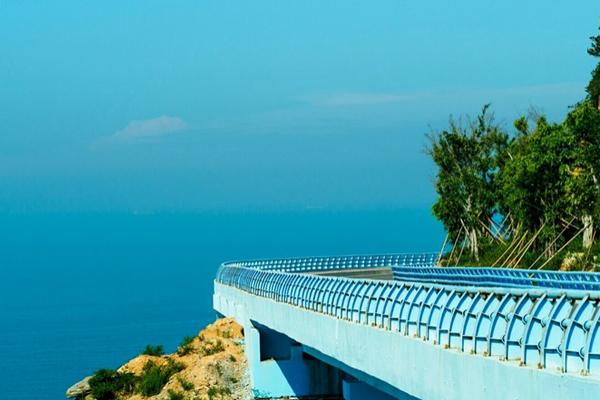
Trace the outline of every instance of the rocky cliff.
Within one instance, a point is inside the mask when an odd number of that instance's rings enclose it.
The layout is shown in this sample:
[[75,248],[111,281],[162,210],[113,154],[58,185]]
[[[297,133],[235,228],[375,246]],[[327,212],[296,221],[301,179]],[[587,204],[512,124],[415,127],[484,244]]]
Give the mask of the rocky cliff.
[[243,330],[232,319],[220,319],[200,332],[198,336],[186,339],[174,354],[164,355],[141,355],[131,360],[116,370],[100,370],[93,376],[85,378],[67,390],[67,398],[82,400],[110,400],[114,399],[129,400],[200,400],[225,399],[246,400],[252,398],[247,371],[247,363],[243,349]]

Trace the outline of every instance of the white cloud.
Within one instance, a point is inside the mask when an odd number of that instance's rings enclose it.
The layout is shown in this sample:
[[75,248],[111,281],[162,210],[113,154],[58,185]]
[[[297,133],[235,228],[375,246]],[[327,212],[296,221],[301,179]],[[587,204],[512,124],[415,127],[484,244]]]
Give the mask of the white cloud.
[[117,141],[133,141],[160,137],[172,134],[189,128],[189,125],[185,121],[178,117],[165,116],[161,116],[156,118],[143,120],[132,120],[122,129],[117,131],[109,137],[110,140]]

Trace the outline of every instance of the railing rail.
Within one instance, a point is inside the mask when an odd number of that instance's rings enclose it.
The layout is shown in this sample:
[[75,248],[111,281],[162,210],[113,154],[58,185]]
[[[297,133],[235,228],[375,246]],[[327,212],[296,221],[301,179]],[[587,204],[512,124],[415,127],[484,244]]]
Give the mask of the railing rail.
[[392,267],[394,279],[402,281],[419,282],[425,282],[454,285],[475,285],[488,287],[545,288],[572,290],[600,290],[600,273],[580,272],[543,271],[533,270],[498,268],[452,267],[418,266],[404,266],[396,265]]
[[[473,275],[459,268],[433,268],[429,256],[411,258],[404,254],[403,267],[394,266],[394,270],[403,273],[393,281],[381,281],[296,273],[339,268],[369,268],[388,265],[389,256],[324,257],[284,260],[264,260],[224,263],[216,276],[219,283],[237,288],[252,294],[334,317],[396,332],[405,336],[418,337],[435,345],[506,361],[517,361],[520,365],[591,376],[600,379],[600,292],[580,290],[565,290],[564,282],[573,283],[562,278],[563,274],[542,275],[529,271],[524,279],[516,269],[509,273],[503,270],[474,269]],[[574,281],[579,282],[589,279],[588,275],[579,275]],[[544,282],[554,282],[559,286],[544,286]],[[410,264],[408,260],[415,260],[417,266]],[[453,271],[442,273],[441,269]]]
[[290,272],[309,272],[325,270],[360,269],[366,268],[389,267],[393,265],[405,266],[433,266],[437,264],[438,260],[438,253],[395,253],[397,254],[365,255],[327,256],[319,257],[303,257],[279,259],[272,259],[237,261],[228,262],[223,265],[232,265],[271,271]]

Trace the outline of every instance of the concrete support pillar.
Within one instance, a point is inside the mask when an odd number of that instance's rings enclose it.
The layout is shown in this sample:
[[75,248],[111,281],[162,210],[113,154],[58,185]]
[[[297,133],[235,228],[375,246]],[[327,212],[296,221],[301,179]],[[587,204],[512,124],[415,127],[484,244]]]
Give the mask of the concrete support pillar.
[[252,386],[255,398],[318,396],[341,396],[341,371],[305,354],[300,344],[294,342],[286,336],[262,327],[251,326],[245,329],[246,353],[249,363]]

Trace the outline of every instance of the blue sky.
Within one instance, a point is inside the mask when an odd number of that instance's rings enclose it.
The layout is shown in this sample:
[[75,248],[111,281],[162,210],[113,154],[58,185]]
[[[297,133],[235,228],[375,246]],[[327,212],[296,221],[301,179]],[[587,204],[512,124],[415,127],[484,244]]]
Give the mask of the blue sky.
[[581,98],[595,61],[586,55],[587,39],[600,26],[600,8],[597,1],[560,2],[518,1],[407,2],[403,1],[159,1],[97,2],[63,1],[45,2],[0,0],[0,212],[93,211],[186,211],[251,208],[272,209],[407,207],[428,207],[435,197],[431,183],[434,169],[423,153],[425,132],[443,127],[449,115],[474,114],[485,102],[491,102],[499,120],[510,129],[513,120],[533,105],[555,119],[563,118],[568,106]]

